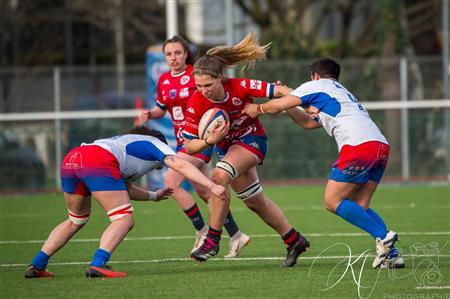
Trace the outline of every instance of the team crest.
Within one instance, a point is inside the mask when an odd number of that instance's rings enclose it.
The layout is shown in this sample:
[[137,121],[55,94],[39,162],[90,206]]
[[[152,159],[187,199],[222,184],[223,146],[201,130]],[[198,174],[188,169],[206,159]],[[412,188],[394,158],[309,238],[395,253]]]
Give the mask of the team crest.
[[239,98],[235,97],[232,98],[232,103],[237,106],[241,105],[242,103],[242,102]]
[[170,99],[172,99],[173,100],[176,96],[176,89],[171,89],[169,95]]
[[185,75],[181,77],[180,83],[183,85],[187,84],[190,80],[190,76],[186,75]]

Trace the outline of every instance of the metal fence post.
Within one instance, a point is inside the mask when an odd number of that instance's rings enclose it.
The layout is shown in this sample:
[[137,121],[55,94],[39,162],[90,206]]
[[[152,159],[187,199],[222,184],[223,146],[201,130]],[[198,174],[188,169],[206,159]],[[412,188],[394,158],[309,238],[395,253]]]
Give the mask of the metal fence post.
[[[62,145],[61,120],[59,117],[55,117],[54,123],[55,127],[55,172],[54,170],[55,178],[55,188],[59,190],[61,189],[61,185],[59,171],[59,166],[62,160]],[[61,110],[61,93],[60,95],[61,87],[61,80],[60,69],[57,65],[53,70],[54,88],[54,110],[57,115]]]
[[[402,179],[407,181],[410,177],[410,164],[409,154],[410,156],[409,147],[409,129],[408,108],[401,108],[401,142],[402,146],[401,150],[402,154]],[[400,93],[401,101],[404,102],[408,101],[408,63],[406,57],[400,57]]]

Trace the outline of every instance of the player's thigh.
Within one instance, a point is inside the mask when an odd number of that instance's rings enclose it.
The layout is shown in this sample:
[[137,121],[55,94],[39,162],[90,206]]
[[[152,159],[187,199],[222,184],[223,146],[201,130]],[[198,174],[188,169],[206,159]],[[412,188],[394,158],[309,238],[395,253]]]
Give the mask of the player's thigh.
[[235,144],[237,145],[232,145],[224,156],[222,160],[223,160],[231,164],[237,171],[239,176],[258,164],[258,157],[253,153],[248,150],[242,146]]
[[369,180],[367,183],[361,185],[360,187],[355,194],[352,199],[356,202],[362,207],[366,209],[368,209],[369,208],[372,197],[378,186],[378,183],[374,181]]
[[331,211],[336,211],[337,207],[341,201],[347,198],[352,199],[355,195],[360,187],[360,183],[346,182],[338,182],[330,179],[327,183],[324,196],[324,203],[326,208]]
[[76,215],[84,215],[90,213],[91,209],[91,196],[89,195],[86,196],[77,194],[73,194],[65,192],[64,193],[64,197],[67,208],[70,212]]
[[127,191],[125,190],[119,190],[115,191],[96,191],[92,192],[92,194],[103,209],[107,212],[118,207],[125,205],[130,203],[130,199]]

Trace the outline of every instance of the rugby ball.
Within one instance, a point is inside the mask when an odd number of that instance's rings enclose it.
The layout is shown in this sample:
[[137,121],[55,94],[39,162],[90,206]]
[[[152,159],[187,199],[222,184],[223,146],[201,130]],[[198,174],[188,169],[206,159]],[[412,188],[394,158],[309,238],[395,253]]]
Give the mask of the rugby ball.
[[229,121],[229,118],[227,112],[219,108],[211,108],[204,113],[201,118],[198,127],[198,133],[199,139],[206,139],[210,134],[212,129],[219,127],[225,122]]

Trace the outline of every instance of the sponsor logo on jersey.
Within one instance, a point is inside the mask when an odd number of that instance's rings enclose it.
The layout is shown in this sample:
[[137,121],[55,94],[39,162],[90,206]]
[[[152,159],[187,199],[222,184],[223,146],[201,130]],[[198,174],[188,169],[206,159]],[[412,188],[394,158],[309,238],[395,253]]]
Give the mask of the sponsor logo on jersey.
[[191,114],[195,115],[195,111],[192,107],[188,107],[190,108],[187,108],[187,112],[191,113]]
[[240,83],[241,86],[245,88],[246,88],[246,81],[244,80],[243,79]]
[[173,119],[179,121],[179,120],[183,120],[184,119],[183,110],[182,112],[182,107],[178,106],[174,106],[172,110],[172,113]]
[[262,82],[259,80],[250,80],[250,88],[252,89],[261,90],[262,86]]
[[161,84],[164,85],[169,85],[170,83],[171,82],[167,79]]
[[172,100],[176,97],[176,89],[171,89],[169,95]]
[[185,98],[189,96],[189,89],[187,86],[186,88],[182,88],[180,91],[179,96],[181,98]]
[[185,75],[181,77],[180,82],[183,86],[184,85],[187,84],[190,80],[190,76],[186,75]]
[[235,97],[232,98],[232,103],[237,106],[241,105],[242,103],[242,102],[239,98]]

